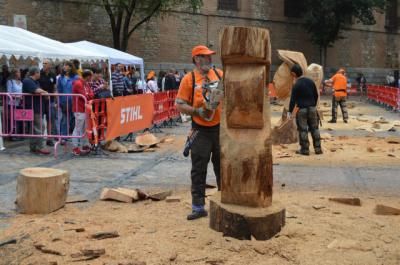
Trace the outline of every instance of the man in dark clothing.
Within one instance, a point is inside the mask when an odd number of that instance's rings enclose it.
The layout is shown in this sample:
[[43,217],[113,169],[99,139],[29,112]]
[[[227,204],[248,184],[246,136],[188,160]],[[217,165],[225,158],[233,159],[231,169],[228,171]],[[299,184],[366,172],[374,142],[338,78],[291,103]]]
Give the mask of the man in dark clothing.
[[303,74],[302,68],[296,63],[291,69],[291,73],[296,80],[296,82],[292,89],[288,116],[290,116],[296,104],[299,110],[296,116],[296,121],[299,134],[300,150],[295,152],[304,155],[309,155],[309,148],[308,131],[310,131],[313,139],[314,150],[316,154],[323,154],[321,147],[319,127],[319,118],[316,106],[318,99],[317,89],[314,82],[310,79],[302,76]]
[[[43,99],[43,113],[46,117],[47,127],[47,135],[57,135],[57,126],[56,121],[57,117],[56,98],[57,97],[53,96],[49,99]],[[49,60],[43,60],[43,68],[40,73],[40,77],[39,82],[40,88],[44,90],[49,93],[55,93],[56,87],[56,76],[51,71],[51,65]],[[48,137],[47,144],[49,146],[54,146],[53,140]]]
[[[26,97],[25,102],[25,109],[33,109],[34,116],[33,125],[33,133],[36,135],[43,135],[43,119],[41,111],[43,106],[42,105],[42,97],[38,95],[45,95],[48,93],[39,87],[38,79],[40,78],[40,73],[39,68],[35,67],[31,67],[28,72],[29,77],[28,77],[23,80],[23,93],[35,94],[38,96],[32,96]],[[30,151],[34,153],[47,155],[51,153],[44,148],[42,139],[37,137],[32,137],[30,140]]]
[[176,83],[175,71],[174,69],[170,69],[168,73],[165,77],[164,87],[166,91],[170,90],[174,90],[178,88],[177,81]]
[[6,84],[9,78],[10,74],[9,70],[7,65],[3,65],[2,67],[2,71],[0,77],[0,92],[5,92],[7,91],[6,86]]

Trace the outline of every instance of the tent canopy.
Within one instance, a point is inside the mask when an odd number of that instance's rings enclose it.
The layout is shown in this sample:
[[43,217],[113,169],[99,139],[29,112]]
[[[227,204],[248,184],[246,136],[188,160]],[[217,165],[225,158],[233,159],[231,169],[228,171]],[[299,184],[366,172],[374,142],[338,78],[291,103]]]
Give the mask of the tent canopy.
[[119,63],[127,65],[134,65],[140,67],[141,79],[144,80],[144,63],[143,59],[135,56],[128,53],[123,52],[116,49],[101,45],[92,42],[86,41],[80,41],[78,42],[70,43],[66,44],[68,45],[79,48],[83,50],[93,51],[107,57],[109,60],[110,64],[115,64]]
[[18,60],[20,57],[27,58],[29,57],[34,58],[39,58],[40,61],[45,58],[53,60],[58,59],[62,60],[79,59],[83,61],[104,61],[108,58],[102,54],[80,49],[46,37],[31,32],[20,28],[0,25],[0,56],[6,56],[8,60],[11,56],[15,56]]

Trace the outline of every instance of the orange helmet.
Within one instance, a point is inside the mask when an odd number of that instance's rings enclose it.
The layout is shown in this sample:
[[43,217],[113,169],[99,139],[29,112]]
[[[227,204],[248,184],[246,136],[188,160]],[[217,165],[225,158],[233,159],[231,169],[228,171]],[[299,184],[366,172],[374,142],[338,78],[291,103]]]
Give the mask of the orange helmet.
[[199,46],[195,46],[192,50],[192,59],[194,56],[203,55],[212,55],[216,53],[216,52],[211,50],[207,47],[203,45],[197,45]]

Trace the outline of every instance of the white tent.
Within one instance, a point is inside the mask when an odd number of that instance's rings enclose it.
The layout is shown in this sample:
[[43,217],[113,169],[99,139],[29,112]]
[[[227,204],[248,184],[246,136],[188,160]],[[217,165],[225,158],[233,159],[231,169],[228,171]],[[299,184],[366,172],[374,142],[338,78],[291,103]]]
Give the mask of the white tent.
[[[96,53],[92,51],[84,50],[74,47],[68,45],[63,43],[28,31],[20,28],[0,25],[0,58],[4,56],[9,60],[11,57],[15,57],[18,61],[20,58],[25,59],[29,58],[38,60],[41,67],[43,59],[57,60],[63,60],[78,59],[82,61],[105,61],[109,58],[100,53]],[[0,150],[4,149],[2,138],[0,136]],[[1,118],[0,120],[0,132],[1,130]]]
[[107,57],[109,59],[109,63],[111,64],[122,63],[120,64],[139,66],[140,68],[141,79],[144,80],[144,63],[143,59],[135,56],[128,53],[123,52],[116,49],[101,45],[87,41],[81,41],[73,43],[67,43],[67,45],[79,48],[83,50],[93,51]]
[[0,57],[4,56],[9,60],[13,55],[16,59],[23,58],[38,58],[40,62],[45,58],[53,60],[57,59],[61,60],[78,59],[84,61],[104,61],[108,58],[102,55],[102,54],[80,49],[75,47],[72,47],[63,43],[31,32],[20,28],[0,25]]

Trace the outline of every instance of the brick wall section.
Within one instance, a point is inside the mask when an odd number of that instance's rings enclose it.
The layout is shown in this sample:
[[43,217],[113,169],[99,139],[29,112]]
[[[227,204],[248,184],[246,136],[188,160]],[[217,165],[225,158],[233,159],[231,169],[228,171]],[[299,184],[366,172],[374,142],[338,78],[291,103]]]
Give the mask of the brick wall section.
[[[264,27],[270,29],[272,48],[272,56],[273,70],[280,62],[275,49],[286,49],[302,51],[305,55],[309,62],[319,62],[319,49],[310,43],[309,37],[302,27],[299,20],[283,17],[283,0],[239,0],[239,12],[217,10],[217,0],[204,1],[204,5],[198,13],[194,14],[182,7],[161,17],[155,18],[144,24],[133,34],[127,51],[144,58],[147,69],[159,70],[174,67],[179,69],[192,68],[190,54],[192,47],[198,44],[210,45],[212,49],[219,50],[219,33],[222,27],[228,25]],[[112,46],[112,39],[108,16],[102,7],[89,4],[94,1],[82,0],[70,0],[66,2],[43,0],[0,0],[0,24],[12,24],[13,14],[23,14],[27,16],[28,30],[65,42],[87,40],[106,45]],[[353,25],[351,29],[342,33],[346,38],[336,42],[334,47],[329,49],[327,65],[336,68],[342,65],[354,70],[369,68],[377,70],[366,71],[374,79],[374,73],[381,75],[390,71],[385,68],[398,68],[400,59],[398,53],[400,42],[400,33],[388,34],[384,27],[385,15],[377,15],[378,24],[371,26]],[[217,54],[216,63],[220,63]]]
[[7,0],[0,0],[0,25],[6,25],[8,24],[6,12],[4,12],[6,8],[7,2]]

